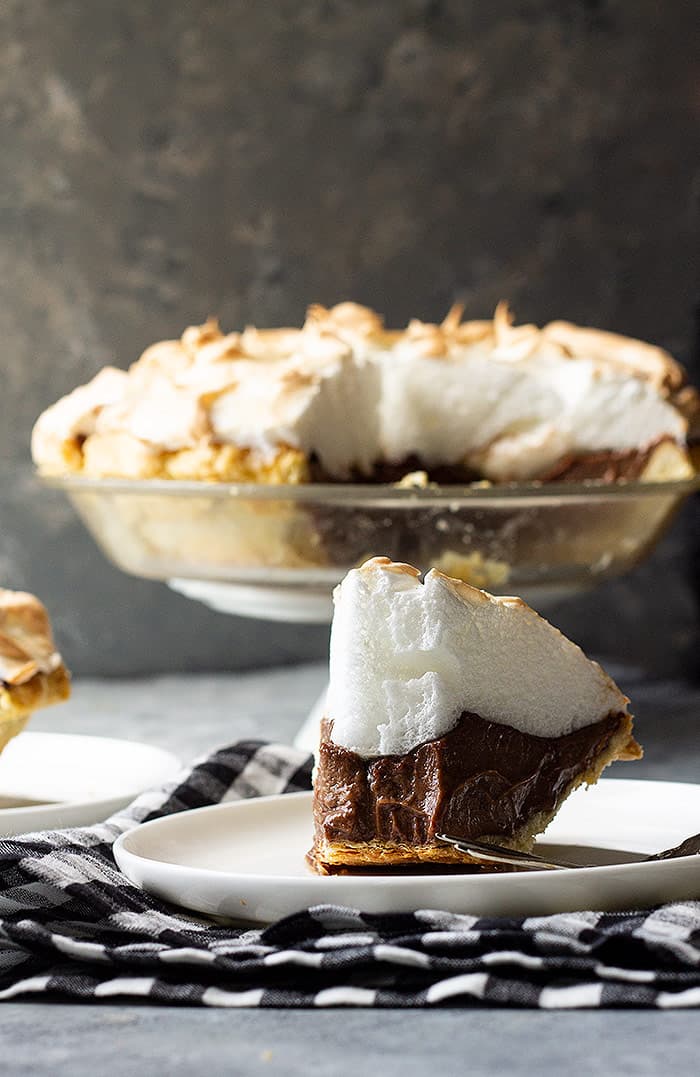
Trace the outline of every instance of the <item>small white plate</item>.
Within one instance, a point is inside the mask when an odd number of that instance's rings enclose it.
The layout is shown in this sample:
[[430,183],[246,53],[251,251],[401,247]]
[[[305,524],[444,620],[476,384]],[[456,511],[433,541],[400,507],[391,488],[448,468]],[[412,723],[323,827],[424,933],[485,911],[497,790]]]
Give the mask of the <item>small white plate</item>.
[[578,790],[563,807],[538,849],[550,855],[580,860],[593,866],[575,870],[492,874],[367,875],[319,877],[310,872],[304,861],[312,836],[311,793],[302,793],[233,802],[186,812],[150,822],[122,835],[113,847],[118,865],[132,881],[158,897],[201,913],[266,923],[314,904],[331,903],[352,906],[371,913],[397,912],[428,908],[480,915],[539,915],[592,908],[611,910],[700,897],[700,855],[650,863],[635,862],[645,855],[673,846],[696,831],[700,824],[700,786],[680,783],[607,780],[591,790]]
[[103,737],[37,732],[25,732],[11,740],[0,756],[0,837],[37,830],[96,824],[123,807],[145,789],[159,785],[174,776],[180,764],[171,753],[145,744]]

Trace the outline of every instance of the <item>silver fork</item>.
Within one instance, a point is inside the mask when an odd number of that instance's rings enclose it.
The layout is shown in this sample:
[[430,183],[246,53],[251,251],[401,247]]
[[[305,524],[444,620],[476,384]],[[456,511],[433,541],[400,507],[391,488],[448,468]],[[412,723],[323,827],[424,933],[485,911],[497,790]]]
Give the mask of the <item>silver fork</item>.
[[[496,864],[505,864],[522,868],[561,870],[573,869],[591,866],[562,860],[554,861],[533,853],[526,853],[495,844],[467,839],[462,839],[444,833],[436,834],[438,840],[451,845],[460,852],[470,856],[474,860]],[[700,833],[690,837],[677,846],[643,858],[638,862],[646,862],[676,858],[700,853]]]

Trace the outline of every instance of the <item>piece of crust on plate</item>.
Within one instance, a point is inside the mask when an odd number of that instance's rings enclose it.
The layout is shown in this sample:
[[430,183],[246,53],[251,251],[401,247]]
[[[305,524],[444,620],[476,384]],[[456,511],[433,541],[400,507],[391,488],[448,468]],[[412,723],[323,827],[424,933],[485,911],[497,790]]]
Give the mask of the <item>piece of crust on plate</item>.
[[0,752],[12,738],[21,732],[35,710],[67,699],[70,693],[70,676],[55,645],[48,613],[44,606],[34,595],[0,588]]

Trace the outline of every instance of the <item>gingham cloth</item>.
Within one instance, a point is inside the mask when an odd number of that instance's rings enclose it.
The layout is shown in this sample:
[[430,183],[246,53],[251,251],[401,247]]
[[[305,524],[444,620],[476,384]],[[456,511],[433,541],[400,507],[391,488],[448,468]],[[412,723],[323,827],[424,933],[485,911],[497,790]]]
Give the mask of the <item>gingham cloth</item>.
[[371,915],[350,907],[316,906],[263,928],[225,926],[185,913],[145,894],[127,881],[115,866],[111,845],[118,834],[150,818],[223,801],[310,788],[310,758],[288,747],[249,740],[215,752],[165,788],[139,797],[130,808],[97,827],[38,833],[0,841],[0,1000],[41,995],[54,999],[116,1000],[240,1007],[500,1005],[547,1008],[576,1008],[622,1006],[669,1008],[700,1006],[700,902],[668,905],[658,909],[617,914],[586,912],[527,919],[479,918],[428,909],[409,914]]

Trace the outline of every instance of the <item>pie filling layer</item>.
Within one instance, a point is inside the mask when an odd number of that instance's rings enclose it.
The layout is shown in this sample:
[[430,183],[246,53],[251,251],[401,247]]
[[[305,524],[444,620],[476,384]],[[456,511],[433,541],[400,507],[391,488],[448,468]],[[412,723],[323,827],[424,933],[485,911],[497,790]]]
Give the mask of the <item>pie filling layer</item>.
[[490,838],[526,848],[555,813],[562,800],[582,781],[595,781],[603,766],[614,758],[639,756],[640,750],[630,735],[631,716],[620,712],[558,738],[538,737],[465,711],[451,731],[404,754],[366,758],[332,742],[333,720],[323,719],[314,802],[315,844],[309,859],[316,870],[326,871],[329,865],[356,864],[367,863],[407,862],[414,850],[416,860],[455,860],[447,846],[436,847],[436,833],[444,832],[463,838]]
[[[596,480],[610,482],[623,480],[634,481],[641,477],[659,441],[642,449],[621,450],[608,450],[591,453],[568,454],[541,474],[534,476],[534,481],[585,481]],[[484,479],[479,471],[464,465],[427,465],[420,456],[414,454],[397,462],[377,461],[368,475],[354,470],[350,477],[351,482],[370,484],[391,484],[399,482],[407,475],[418,472],[426,474],[428,480],[441,485],[454,484],[467,484]],[[311,481],[332,483],[338,481],[336,477],[324,471],[316,459],[310,461],[309,477]]]
[[[60,464],[41,468],[47,473],[82,473],[89,477],[157,478],[191,481],[240,482],[296,485],[310,483],[393,484],[416,472],[425,474],[426,482],[464,485],[484,480],[485,476],[478,468],[464,464],[428,464],[416,453],[397,461],[377,460],[367,473],[355,468],[341,477],[323,467],[314,453],[309,456],[300,449],[282,445],[275,454],[228,445],[209,444],[205,447],[163,453],[128,437],[107,437],[78,438],[63,446]],[[693,474],[685,451],[669,438],[660,438],[643,448],[567,453],[550,466],[529,476],[534,482],[591,481],[613,482],[643,480],[658,447],[664,445],[676,451],[665,460],[667,473],[653,478],[683,478]],[[496,484],[512,479],[491,479]]]

